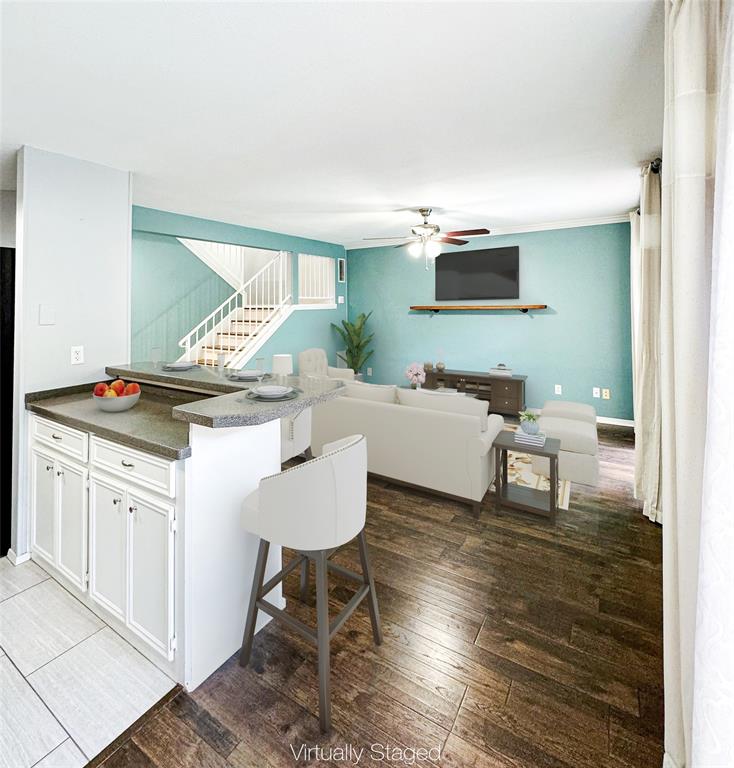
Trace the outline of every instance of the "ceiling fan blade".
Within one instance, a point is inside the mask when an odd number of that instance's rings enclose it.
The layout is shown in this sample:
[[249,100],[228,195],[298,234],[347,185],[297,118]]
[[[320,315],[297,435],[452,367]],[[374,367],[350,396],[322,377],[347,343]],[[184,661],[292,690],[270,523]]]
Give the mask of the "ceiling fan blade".
[[435,241],[455,245],[465,245],[470,241],[443,236],[441,236],[436,238],[431,238]]
[[361,238],[364,240],[404,240],[408,239],[404,236],[391,237],[393,236],[389,237],[373,237]]
[[457,236],[460,237],[482,235],[486,235],[490,234],[490,230],[483,228],[466,230],[457,231],[453,231],[442,233],[445,235],[451,237]]

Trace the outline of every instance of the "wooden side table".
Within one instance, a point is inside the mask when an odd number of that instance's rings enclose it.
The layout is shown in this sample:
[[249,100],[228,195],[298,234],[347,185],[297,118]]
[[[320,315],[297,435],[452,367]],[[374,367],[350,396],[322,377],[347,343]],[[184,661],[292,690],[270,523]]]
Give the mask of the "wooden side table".
[[[503,506],[542,516],[554,521],[557,513],[558,483],[558,460],[560,448],[560,439],[546,438],[544,446],[535,446],[515,441],[515,432],[508,430],[502,430],[492,444],[495,450],[495,503],[498,510]],[[507,453],[511,451],[549,458],[550,470],[550,488],[548,492],[508,482]]]

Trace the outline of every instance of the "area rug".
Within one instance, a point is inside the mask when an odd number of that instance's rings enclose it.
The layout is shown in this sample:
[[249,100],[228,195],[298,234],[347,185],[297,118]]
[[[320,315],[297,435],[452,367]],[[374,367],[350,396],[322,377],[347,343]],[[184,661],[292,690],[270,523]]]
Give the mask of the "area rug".
[[[544,491],[548,491],[550,487],[550,478],[535,474],[532,470],[532,456],[520,452],[508,451],[508,482],[530,487]],[[559,480],[558,509],[568,510],[570,501],[571,487],[571,482],[567,480]],[[506,424],[505,429],[517,431],[517,425]]]

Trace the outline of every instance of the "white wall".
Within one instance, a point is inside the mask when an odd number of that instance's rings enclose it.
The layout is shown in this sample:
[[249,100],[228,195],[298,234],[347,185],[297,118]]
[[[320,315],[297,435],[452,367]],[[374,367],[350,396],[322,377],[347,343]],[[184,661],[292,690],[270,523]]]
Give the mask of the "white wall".
[[[15,395],[17,448],[14,452],[14,484],[13,547],[18,556],[26,551],[28,543],[25,473],[25,441],[26,415],[23,398],[29,392],[91,382],[104,378],[105,365],[129,362],[130,295],[131,181],[130,173],[25,146],[19,153],[17,193]],[[70,346],[84,345],[85,363],[71,366]],[[40,325],[41,306],[53,323]]]
[[16,214],[16,194],[14,190],[2,190],[0,193],[0,247],[15,247],[15,230],[16,226],[15,222]]

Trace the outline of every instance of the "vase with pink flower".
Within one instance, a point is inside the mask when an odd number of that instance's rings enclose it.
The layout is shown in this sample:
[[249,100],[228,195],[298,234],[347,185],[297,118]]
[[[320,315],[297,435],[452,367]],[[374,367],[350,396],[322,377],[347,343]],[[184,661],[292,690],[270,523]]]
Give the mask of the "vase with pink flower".
[[420,388],[426,379],[426,373],[423,367],[418,362],[413,362],[405,369],[405,375],[413,389]]

